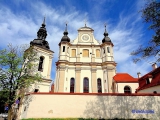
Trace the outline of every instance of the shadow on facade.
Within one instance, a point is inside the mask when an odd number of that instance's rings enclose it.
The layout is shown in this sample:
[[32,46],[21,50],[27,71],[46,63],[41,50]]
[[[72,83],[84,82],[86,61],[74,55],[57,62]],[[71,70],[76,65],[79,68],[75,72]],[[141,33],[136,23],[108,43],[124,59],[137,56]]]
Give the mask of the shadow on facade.
[[[86,105],[86,108],[84,112],[84,116],[87,118],[91,118],[106,119],[141,119],[145,118],[146,119],[150,119],[159,120],[160,116],[160,101],[159,96],[104,96],[98,95],[94,101],[88,101]],[[148,112],[149,110],[154,112],[151,113],[145,113],[142,111]],[[140,113],[141,112],[143,113]]]

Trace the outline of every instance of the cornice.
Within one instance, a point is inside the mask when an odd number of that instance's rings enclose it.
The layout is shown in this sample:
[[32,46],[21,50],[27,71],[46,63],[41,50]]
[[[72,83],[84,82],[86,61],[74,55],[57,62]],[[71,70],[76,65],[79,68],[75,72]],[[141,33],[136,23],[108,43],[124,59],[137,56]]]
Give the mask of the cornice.
[[102,43],[101,46],[102,47],[107,45],[111,45],[113,47],[114,46],[112,42],[104,42],[106,43]]
[[44,48],[43,47],[34,45],[33,48],[36,49],[42,50],[42,51],[54,53],[54,51]]

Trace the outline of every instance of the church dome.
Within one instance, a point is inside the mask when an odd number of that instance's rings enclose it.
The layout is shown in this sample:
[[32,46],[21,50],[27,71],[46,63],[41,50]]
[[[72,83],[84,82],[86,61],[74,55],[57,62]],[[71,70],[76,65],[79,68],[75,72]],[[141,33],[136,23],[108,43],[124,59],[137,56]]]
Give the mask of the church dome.
[[105,27],[104,38],[103,37],[102,43],[109,42],[111,42],[111,40],[108,36],[108,34],[106,30],[106,25]]
[[32,41],[30,43],[31,46],[36,45],[36,46],[40,46],[45,48],[50,49],[48,42],[45,40],[47,35],[47,31],[45,27],[46,26],[45,23],[45,17],[43,22],[42,25],[37,33],[37,39],[35,39]]
[[66,23],[66,28],[63,34],[64,34],[64,35],[61,40],[61,42],[70,42],[70,38],[68,36],[67,25]]

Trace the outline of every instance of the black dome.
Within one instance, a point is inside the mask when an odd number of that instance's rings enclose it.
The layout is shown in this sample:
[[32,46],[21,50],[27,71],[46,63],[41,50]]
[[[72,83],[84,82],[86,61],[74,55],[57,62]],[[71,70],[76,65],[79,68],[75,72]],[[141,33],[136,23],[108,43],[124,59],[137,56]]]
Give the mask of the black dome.
[[45,23],[45,17],[43,22],[42,25],[37,33],[37,39],[35,39],[32,41],[30,43],[31,46],[36,45],[36,46],[40,46],[45,48],[50,49],[48,42],[45,40],[47,35],[47,32],[45,26],[46,26]]
[[64,31],[63,35],[64,33],[64,35],[61,40],[62,43],[62,41],[66,42],[70,42],[70,38],[66,35],[68,35],[68,32],[66,31]]
[[109,42],[111,42],[111,40],[108,36],[108,34],[106,30],[106,25],[105,27],[104,38],[103,37],[102,43]]
[[61,40],[61,42],[70,42],[70,38],[68,36],[67,25],[66,23],[66,28],[63,34],[64,34],[64,35]]

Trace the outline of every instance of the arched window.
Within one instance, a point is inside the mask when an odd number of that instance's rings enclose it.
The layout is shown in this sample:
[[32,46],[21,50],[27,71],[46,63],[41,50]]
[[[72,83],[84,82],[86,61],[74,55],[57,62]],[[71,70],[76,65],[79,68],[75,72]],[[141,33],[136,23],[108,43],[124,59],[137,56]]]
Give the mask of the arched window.
[[110,47],[107,47],[107,52],[110,53]]
[[85,49],[83,51],[83,57],[89,57],[89,50]]
[[98,49],[96,49],[96,57],[100,57],[100,50]]
[[75,80],[76,79],[72,78],[70,80],[70,93],[74,93]]
[[124,93],[131,93],[131,88],[129,86],[125,86],[124,89]]
[[101,80],[99,77],[97,80],[97,83],[98,93],[102,93],[102,89]]
[[85,93],[89,93],[89,82],[88,78],[84,78],[83,83],[84,87],[83,92]]
[[65,52],[65,46],[63,46],[63,52]]
[[41,56],[39,62],[38,71],[42,71],[41,72],[43,71],[43,67],[44,57]]

